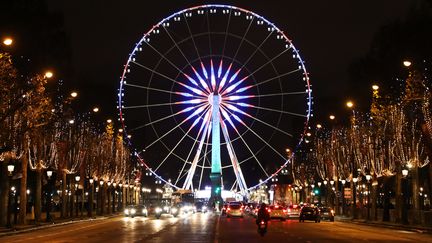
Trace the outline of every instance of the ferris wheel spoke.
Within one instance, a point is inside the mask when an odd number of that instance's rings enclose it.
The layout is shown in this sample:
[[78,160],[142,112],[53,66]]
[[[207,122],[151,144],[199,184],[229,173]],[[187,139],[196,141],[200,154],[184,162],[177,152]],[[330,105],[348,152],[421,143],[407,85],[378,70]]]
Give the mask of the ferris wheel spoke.
[[210,56],[212,56],[212,52],[213,52],[212,48],[212,44],[210,32],[210,20],[208,15],[208,11],[206,11],[206,17],[207,27],[207,31],[209,43],[209,48]]
[[[237,115],[230,112],[229,109],[226,109],[227,112],[230,113],[231,116],[241,124],[249,131],[251,132],[265,144],[271,149],[278,155],[282,158],[284,159],[286,158],[282,155],[275,149],[264,139],[250,127],[240,119]],[[269,125],[273,128],[277,130],[276,127]]]
[[271,63],[275,60],[281,56],[290,49],[288,49],[288,48],[278,54],[274,57],[269,60],[265,63],[256,69],[251,73],[246,77],[248,77],[252,76],[266,66],[270,63]]
[[229,11],[229,15],[226,27],[225,32],[224,42],[222,52],[222,61],[224,58],[225,52],[227,39],[228,35],[228,32],[229,28],[232,15],[232,10],[227,10]]
[[211,130],[209,129],[208,128],[206,142],[204,153],[202,159],[202,164],[201,169],[200,178],[198,186],[198,190],[202,189],[201,188],[201,185],[204,171],[205,167],[205,160],[206,162],[208,148],[210,135]]
[[189,60],[179,46],[170,33],[167,28],[163,27],[165,31],[178,50],[181,54],[188,64],[188,65],[192,67],[192,65]]
[[242,68],[244,68],[255,55],[258,52],[268,39],[273,33],[273,31],[271,31],[266,37],[260,44],[260,45],[255,48],[254,52],[250,55],[246,61],[246,62],[243,63]]
[[[245,112],[244,112],[233,105],[229,104],[225,104],[225,106],[229,109],[227,109],[229,113],[231,109],[231,111],[240,113],[248,117],[265,125],[282,133],[290,137],[293,137],[293,135],[284,131],[279,128],[257,118]],[[234,115],[235,114],[231,113],[232,114]]]
[[289,92],[277,93],[261,95],[256,95],[253,97],[259,98],[268,97],[277,96],[294,95],[303,95],[308,93],[308,91],[299,91],[297,92]]
[[237,56],[239,51],[240,51],[242,45],[245,39],[245,38],[249,31],[255,17],[252,17],[250,20],[250,22],[241,40],[239,45],[233,58],[233,60],[235,60]]
[[147,41],[144,41],[144,43],[145,43],[160,56],[165,60],[180,73],[185,74],[179,67],[170,60],[162,53],[158,50],[152,45]]
[[172,117],[174,117],[181,114],[188,112],[194,109],[194,108],[198,109],[198,108],[203,105],[201,104],[186,108],[180,111],[175,113],[168,116],[166,116],[151,122],[145,124],[131,129],[131,131],[137,130],[162,121]]
[[185,21],[190,36],[195,50],[198,58],[201,63],[202,63],[201,56],[199,53],[197,46],[195,42],[194,35],[193,35],[191,30],[186,16],[185,17],[185,13],[183,13],[183,18]]
[[301,68],[297,68],[299,69],[292,70],[290,71],[276,76],[265,80],[261,82],[257,83],[251,86],[253,87],[261,85],[279,78],[290,75],[302,70]]
[[144,86],[134,84],[126,83],[123,85],[135,88],[145,89],[153,91],[161,92],[171,94],[176,94],[176,92],[174,92],[166,90],[160,89]]
[[177,143],[171,150],[170,148],[168,155],[160,162],[158,166],[154,171],[155,173],[161,167],[168,158],[176,149],[181,143],[188,135],[192,129],[196,126],[204,114],[205,114],[204,120],[203,120],[202,124],[203,124],[200,129],[198,134],[200,134],[203,128],[205,123],[209,116],[209,113],[207,109],[207,112],[200,115],[193,123],[187,131]]
[[194,174],[195,174],[197,164],[199,160],[202,149],[206,136],[207,130],[209,126],[210,122],[210,120],[208,120],[205,125],[205,129],[201,136],[200,142],[197,149],[192,163],[188,172],[188,176],[186,178],[182,188],[184,189],[188,189],[189,188],[193,189],[193,182],[192,184]]
[[222,129],[223,134],[225,139],[228,152],[234,172],[236,176],[238,184],[243,194],[247,188],[247,185],[243,175],[243,173],[240,166],[239,166],[237,157],[233,146],[232,145],[227,128],[223,120],[221,118],[220,122]]
[[193,117],[199,114],[204,111],[204,109],[208,108],[208,105],[207,105],[199,107],[199,108],[194,112],[186,118],[180,123],[178,124],[167,132],[157,139],[147,146],[145,148],[146,150],[159,141],[172,132],[183,124],[189,120]]
[[175,83],[178,83],[178,81],[159,72],[144,65],[134,61],[130,61],[134,64],[149,71],[158,75],[166,79]]
[[[227,111],[226,108],[223,108],[222,111],[223,116],[226,118],[229,123],[233,128],[236,132],[241,140],[251,154],[251,155],[252,156],[245,160],[251,159],[249,158],[253,157],[264,173],[267,177],[269,176],[267,172],[262,165],[258,159],[255,154],[250,147],[243,138],[242,136],[235,125],[234,124]],[[240,165],[244,162],[240,162],[239,165]]]
[[[236,105],[244,107],[248,107],[257,109],[262,110],[272,111],[273,112],[286,114],[299,117],[306,118],[307,116],[308,115],[297,113],[291,112],[274,109],[265,107],[257,106],[241,102],[239,103],[228,102],[230,101],[226,102],[231,105]],[[235,109],[237,108],[233,108],[231,109]],[[240,110],[239,110],[239,111],[243,112]]]
[[[182,159],[182,160],[184,163],[180,172],[176,180],[175,184],[179,183],[178,182],[181,178],[180,176],[183,172],[186,166],[186,164],[190,163],[189,160],[190,157],[193,151],[193,149],[198,141],[197,139],[194,139],[194,142],[189,152],[187,158],[186,156],[186,160]],[[188,172],[184,173],[187,174],[187,173]]]

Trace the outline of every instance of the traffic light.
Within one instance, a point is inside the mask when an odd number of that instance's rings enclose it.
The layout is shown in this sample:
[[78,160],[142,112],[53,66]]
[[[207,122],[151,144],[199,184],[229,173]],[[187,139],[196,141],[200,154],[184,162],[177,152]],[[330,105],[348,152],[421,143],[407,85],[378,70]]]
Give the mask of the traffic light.
[[215,189],[215,193],[219,193],[221,189],[220,187],[216,187]]
[[315,189],[314,192],[315,195],[319,195],[320,191],[317,189]]

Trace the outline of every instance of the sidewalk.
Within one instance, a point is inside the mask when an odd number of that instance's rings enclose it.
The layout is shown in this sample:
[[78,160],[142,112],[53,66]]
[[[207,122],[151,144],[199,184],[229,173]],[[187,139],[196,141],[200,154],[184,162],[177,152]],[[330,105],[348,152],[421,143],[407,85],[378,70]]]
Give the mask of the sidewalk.
[[53,227],[70,224],[97,220],[101,220],[116,217],[122,214],[117,213],[112,215],[96,216],[90,218],[86,216],[81,218],[80,217],[74,218],[60,219],[62,218],[57,217],[51,222],[46,222],[45,218],[42,218],[42,221],[37,223],[31,220],[28,220],[28,224],[24,225],[13,225],[12,228],[0,227],[0,237],[27,232]]
[[340,216],[335,216],[335,221],[349,223],[362,225],[366,225],[374,227],[381,227],[395,229],[409,231],[420,233],[432,234],[432,227],[419,225],[405,225],[392,222],[374,221],[370,221],[363,219],[352,219],[348,217]]

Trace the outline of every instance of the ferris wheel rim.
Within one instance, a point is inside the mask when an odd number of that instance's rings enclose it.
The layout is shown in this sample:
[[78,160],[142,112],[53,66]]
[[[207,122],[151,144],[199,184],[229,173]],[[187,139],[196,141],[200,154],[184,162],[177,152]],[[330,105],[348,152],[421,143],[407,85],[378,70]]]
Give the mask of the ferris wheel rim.
[[[304,65],[303,61],[298,53],[298,50],[294,46],[291,41],[278,27],[269,21],[265,18],[255,13],[245,9],[228,5],[210,4],[206,5],[202,5],[185,9],[177,12],[162,20],[156,25],[151,28],[136,45],[133,51],[129,56],[127,63],[124,68],[120,83],[119,104],[119,111],[120,121],[123,128],[125,132],[125,136],[129,145],[131,142],[127,137],[127,130],[124,122],[123,113],[122,101],[123,99],[120,93],[124,90],[123,85],[124,78],[126,74],[126,71],[131,61],[131,57],[135,54],[137,48],[144,39],[145,38],[150,35],[153,30],[161,26],[165,22],[170,20],[176,16],[191,11],[200,9],[219,8],[224,8],[234,10],[238,10],[252,15],[264,21],[268,24],[275,28],[277,32],[283,35],[285,40],[293,47],[293,49],[297,54],[304,72],[305,80],[307,87],[308,92],[307,93],[308,107],[307,111],[305,125],[303,130],[306,131],[307,125],[311,116],[311,108],[312,104],[311,95],[311,91],[308,74]],[[155,177],[176,188],[179,189],[179,187],[169,182],[151,170],[137,152],[136,155],[139,159],[152,173]],[[263,183],[267,182],[271,178],[287,165],[290,160],[289,158],[281,167],[281,168],[274,173],[269,177],[261,183],[249,187],[248,190],[255,188]],[[300,138],[297,147],[301,144],[304,138],[304,131]]]

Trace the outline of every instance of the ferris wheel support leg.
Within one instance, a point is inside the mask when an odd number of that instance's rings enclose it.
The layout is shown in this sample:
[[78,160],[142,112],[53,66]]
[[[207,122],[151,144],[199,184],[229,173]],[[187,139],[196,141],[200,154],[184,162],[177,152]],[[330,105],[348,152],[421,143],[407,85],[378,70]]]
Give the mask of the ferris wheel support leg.
[[211,173],[210,176],[211,181],[212,185],[211,196],[209,200],[209,204],[215,208],[216,210],[220,211],[222,206],[223,206],[223,200],[221,194],[222,189],[221,188],[221,180],[222,176],[221,173]]

